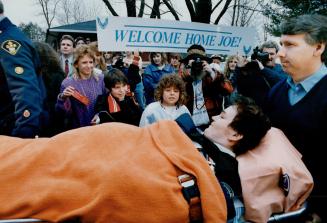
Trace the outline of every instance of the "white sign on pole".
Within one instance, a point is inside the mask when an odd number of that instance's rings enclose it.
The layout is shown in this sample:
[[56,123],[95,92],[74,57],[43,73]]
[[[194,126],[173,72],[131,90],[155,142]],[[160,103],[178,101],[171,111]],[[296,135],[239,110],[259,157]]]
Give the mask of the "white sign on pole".
[[101,18],[97,17],[97,30],[98,46],[100,51],[136,51],[159,52],[173,52],[186,53],[187,49],[193,44],[198,44],[203,46],[208,54],[225,54],[229,55],[233,54],[250,55],[255,45],[256,39],[256,32],[255,28],[243,27],[234,27],[220,26],[208,24],[191,22],[184,22],[172,20],[149,19],[130,17],[109,17]]

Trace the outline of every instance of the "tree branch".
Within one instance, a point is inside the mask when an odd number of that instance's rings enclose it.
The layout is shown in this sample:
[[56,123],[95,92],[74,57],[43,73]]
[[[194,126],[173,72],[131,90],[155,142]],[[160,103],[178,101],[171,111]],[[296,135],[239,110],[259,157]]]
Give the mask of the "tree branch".
[[141,0],[140,9],[139,10],[138,17],[143,17],[145,5],[145,0]]
[[130,17],[136,17],[136,1],[134,0],[125,0],[127,12],[127,16]]
[[150,17],[151,18],[160,18],[160,12],[159,10],[160,0],[154,0],[152,10]]
[[220,0],[213,8],[211,11],[212,12],[214,12],[217,7],[221,4],[223,0]]
[[186,5],[190,14],[191,20],[192,21],[194,20],[196,16],[194,8],[192,2],[189,0],[185,0]]
[[175,10],[167,0],[163,0],[164,5],[165,4],[172,14],[174,16],[175,20],[179,20],[179,16],[177,14]]
[[109,0],[103,0],[103,1],[113,16],[119,16],[113,8],[110,3]]
[[214,23],[215,24],[217,25],[222,17],[225,13],[227,11],[228,7],[232,0],[226,0],[226,2],[222,10],[218,16]]

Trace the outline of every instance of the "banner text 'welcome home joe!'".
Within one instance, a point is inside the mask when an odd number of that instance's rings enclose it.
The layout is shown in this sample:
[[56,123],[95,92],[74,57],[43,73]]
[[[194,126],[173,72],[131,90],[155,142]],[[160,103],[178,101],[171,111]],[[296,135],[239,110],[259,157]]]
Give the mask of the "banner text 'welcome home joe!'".
[[244,27],[234,27],[220,26],[200,23],[176,21],[172,20],[165,20],[149,19],[130,17],[109,17],[101,18],[97,17],[97,26],[98,44],[100,51],[132,51],[163,52],[173,52],[186,53],[187,48],[193,44],[198,44],[203,46],[208,54],[225,54],[229,55],[233,54],[250,55],[256,42],[256,32],[254,28]]

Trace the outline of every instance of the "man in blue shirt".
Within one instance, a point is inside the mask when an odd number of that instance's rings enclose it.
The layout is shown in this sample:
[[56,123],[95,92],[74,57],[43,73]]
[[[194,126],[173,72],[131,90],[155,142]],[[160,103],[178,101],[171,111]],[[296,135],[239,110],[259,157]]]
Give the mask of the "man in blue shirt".
[[322,15],[314,14],[316,15],[303,15],[284,22],[280,28],[281,34],[281,48],[278,52],[284,71],[290,75],[286,80],[278,83],[270,90],[266,106],[266,111],[272,122],[273,126],[281,129],[297,149],[302,153],[304,162],[313,176],[315,185],[309,201],[309,207],[312,206],[312,213],[316,213],[320,218],[321,222],[327,221],[327,214],[325,208],[327,205],[327,181],[324,164],[326,161],[324,154],[327,148],[325,140],[327,129],[327,75],[326,60],[327,52],[326,48],[327,38],[327,17]]
[[38,56],[32,43],[16,26],[11,23],[9,19],[4,16],[4,9],[2,1],[0,0],[0,134],[27,138],[34,137],[41,134],[42,127],[47,121],[47,113],[44,111],[43,106],[46,95],[44,84],[41,76],[36,73],[39,62]]

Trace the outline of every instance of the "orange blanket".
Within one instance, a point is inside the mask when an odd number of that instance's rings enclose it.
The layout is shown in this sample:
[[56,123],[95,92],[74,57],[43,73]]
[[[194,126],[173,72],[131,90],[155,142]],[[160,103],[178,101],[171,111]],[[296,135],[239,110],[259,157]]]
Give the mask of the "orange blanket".
[[192,143],[174,121],[162,121],[144,128],[140,128],[120,123],[111,123],[82,128],[66,132],[51,138],[23,139],[4,136],[0,136],[0,219],[19,218],[36,218],[56,222],[72,219],[78,219],[82,222],[138,222],[175,223],[188,222],[189,207],[181,192],[181,188],[177,178],[178,174],[181,170],[196,176],[201,195],[202,209],[205,222],[226,222],[226,208],[224,196],[216,179],[205,160],[194,147]]

